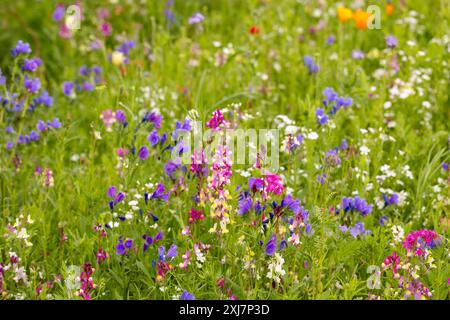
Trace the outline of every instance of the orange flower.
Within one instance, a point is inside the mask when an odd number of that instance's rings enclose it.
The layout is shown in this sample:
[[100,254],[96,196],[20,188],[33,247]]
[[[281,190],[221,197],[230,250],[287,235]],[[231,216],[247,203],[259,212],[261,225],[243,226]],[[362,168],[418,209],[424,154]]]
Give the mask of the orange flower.
[[394,11],[394,7],[392,3],[388,3],[388,5],[387,3],[385,9],[388,16],[392,16],[392,15]]
[[361,30],[362,30],[366,29],[368,25],[369,19],[372,15],[373,14],[364,11],[360,9],[359,9],[354,13],[353,18],[354,20],[357,28]]
[[352,10],[341,6],[337,8],[338,17],[341,22],[345,22],[352,18]]

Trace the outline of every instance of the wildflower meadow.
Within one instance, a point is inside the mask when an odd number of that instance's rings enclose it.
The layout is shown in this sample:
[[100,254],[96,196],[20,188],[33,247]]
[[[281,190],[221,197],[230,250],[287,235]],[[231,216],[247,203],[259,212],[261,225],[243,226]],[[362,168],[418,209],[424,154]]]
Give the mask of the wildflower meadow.
[[156,0],[0,1],[0,300],[450,300],[450,85],[450,3],[446,0],[341,0]]

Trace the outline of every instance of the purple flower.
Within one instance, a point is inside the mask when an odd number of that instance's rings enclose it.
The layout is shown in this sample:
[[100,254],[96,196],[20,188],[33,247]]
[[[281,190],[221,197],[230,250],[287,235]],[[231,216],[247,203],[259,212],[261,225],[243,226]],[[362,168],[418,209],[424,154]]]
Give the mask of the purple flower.
[[238,211],[238,215],[242,215],[248,212],[252,209],[252,199],[249,197],[245,198],[242,199],[242,200],[238,202],[238,206],[239,210]]
[[116,186],[110,186],[107,191],[107,195],[111,198],[115,198],[116,196],[117,190]]
[[181,166],[179,163],[169,160],[164,167],[164,170],[167,175],[172,179],[174,179],[173,173]]
[[147,138],[147,139],[152,147],[156,145],[159,141],[159,139],[158,134],[156,130],[153,130]]
[[131,249],[133,244],[133,240],[131,239],[127,239],[125,242],[125,248],[130,249]]
[[335,41],[335,36],[333,35],[329,35],[326,41],[326,43],[330,45],[334,43]]
[[188,292],[185,290],[184,289],[180,297],[180,300],[194,300],[196,299],[194,295],[193,294]]
[[138,154],[139,158],[142,160],[144,160],[148,158],[149,156],[149,151],[147,147],[145,146],[143,146],[139,149]]
[[9,150],[13,148],[14,144],[12,141],[8,141],[5,146],[6,149]]
[[294,199],[289,193],[281,202],[281,207],[285,207],[292,211],[292,212],[296,214],[300,213],[303,209],[302,205],[301,207],[301,203],[298,199]]
[[155,128],[158,129],[161,127],[162,117],[163,119],[162,115],[158,115],[154,112],[151,113],[151,115],[148,111],[143,118],[142,121],[143,122],[152,122]]
[[327,176],[327,174],[325,173],[321,174],[318,174],[317,176],[317,180],[321,185],[325,184]]
[[303,60],[306,67],[308,68],[309,74],[314,74],[318,72],[319,70],[319,68],[317,64],[316,64],[311,56],[304,56],[304,58]]
[[151,197],[151,199],[160,199],[166,202],[166,203],[168,202],[169,194],[170,193],[165,193],[165,188],[164,184],[158,184],[155,191],[154,192]]
[[188,23],[191,25],[198,24],[204,21],[205,17],[200,13],[195,13],[189,18]]
[[387,224],[388,220],[389,220],[387,216],[382,216],[379,220],[379,222],[381,226],[385,226]]
[[266,245],[265,250],[265,254],[269,255],[273,255],[275,253],[277,246],[277,241],[276,234],[273,234],[273,235]]
[[47,121],[48,126],[49,126],[55,129],[59,129],[62,125],[58,118],[54,118],[53,121]]
[[442,170],[447,171],[449,171],[449,163],[445,163],[444,161],[441,166]]
[[398,41],[396,37],[391,35],[390,35],[386,37],[386,43],[387,47],[392,49],[396,47],[397,47],[398,43]]
[[128,56],[131,49],[133,49],[135,46],[135,42],[133,41],[125,41],[118,47],[117,51],[121,52],[126,56]]
[[345,213],[349,212],[358,211],[364,216],[366,216],[372,212],[373,206],[368,204],[365,199],[361,198],[357,196],[353,198],[351,197],[348,198],[344,197],[342,199],[342,207]]
[[257,178],[251,177],[250,179],[249,177],[248,183],[249,189],[253,192],[255,192],[262,189],[264,187],[264,183],[263,179],[259,178]]
[[118,122],[122,124],[125,124],[126,122],[126,116],[123,110],[117,110],[115,113],[115,117]]
[[56,7],[54,12],[53,13],[52,17],[55,22],[59,22],[60,21],[64,18],[65,12],[65,8],[63,4],[58,4]]
[[305,227],[305,232],[308,236],[309,237],[314,234],[314,230],[311,225],[312,224],[306,224]]
[[34,130],[31,131],[29,136],[31,141],[38,141],[39,139],[39,134]]
[[364,235],[365,232],[364,225],[362,222],[359,222],[355,224],[355,226],[350,229],[350,233],[352,237],[357,238],[358,235]]
[[153,240],[155,241],[153,242],[157,242],[162,240],[163,239],[163,235],[162,231],[159,231]]
[[187,132],[191,130],[191,127],[190,120],[186,118],[184,122],[182,123],[181,123],[178,121],[176,121],[176,126],[174,131],[172,134],[173,139],[176,140],[178,139],[179,132]]
[[34,58],[28,59],[24,59],[24,62],[21,68],[23,70],[21,71],[35,72],[38,68],[38,67],[42,65],[42,60],[36,57]]
[[89,91],[89,92],[94,90],[94,86],[93,84],[89,82],[84,80],[83,83],[82,87],[84,91]]
[[280,240],[279,251],[281,251],[286,248],[288,247],[287,241],[286,240],[282,240],[281,242]]
[[7,132],[5,133],[12,134],[14,133],[14,129],[10,126],[8,126],[5,131]]
[[173,258],[177,256],[178,256],[178,250],[177,252],[178,247],[174,244],[173,243],[167,252],[166,257],[167,258]]
[[158,249],[158,261],[164,261],[165,259],[165,248],[162,246],[161,245]]
[[30,93],[36,93],[39,91],[40,87],[40,82],[39,78],[31,79],[27,77],[25,77],[24,82],[24,88]]
[[326,155],[325,160],[327,164],[333,167],[337,167],[340,166],[341,162],[341,160],[338,154],[338,150],[334,149],[330,149]]
[[360,60],[364,59],[365,55],[364,52],[363,52],[359,50],[353,50],[352,53],[352,58],[355,60]]
[[120,237],[118,245],[116,247],[116,254],[119,255],[123,255],[125,253],[126,249],[125,244],[124,246],[123,241]]
[[101,67],[97,66],[93,66],[91,70],[93,70],[91,71],[95,73],[94,74],[98,76],[101,75],[102,71]]
[[13,58],[17,57],[20,54],[24,54],[31,53],[32,50],[31,49],[29,44],[27,43],[25,43],[21,40],[20,39],[16,45],[16,47],[11,49],[10,52]]
[[324,89],[322,93],[327,100],[330,101],[335,101],[338,97],[338,95],[332,88],[328,87]]
[[88,76],[90,72],[89,68],[86,66],[82,66],[81,68],[80,66],[79,73],[82,76]]
[[65,95],[69,97],[73,97],[74,95],[75,84],[73,82],[67,81],[62,83],[62,90],[64,94]]
[[43,91],[39,97],[35,99],[35,102],[38,104],[42,104],[48,107],[51,107],[53,104],[53,97],[49,95],[47,91]]
[[329,118],[327,114],[326,116],[324,109],[320,108],[318,108],[315,113],[316,117],[317,120],[320,125],[324,125],[328,122]]
[[393,193],[389,199],[389,204],[394,205],[394,204],[398,204],[399,197],[398,194],[394,193]]

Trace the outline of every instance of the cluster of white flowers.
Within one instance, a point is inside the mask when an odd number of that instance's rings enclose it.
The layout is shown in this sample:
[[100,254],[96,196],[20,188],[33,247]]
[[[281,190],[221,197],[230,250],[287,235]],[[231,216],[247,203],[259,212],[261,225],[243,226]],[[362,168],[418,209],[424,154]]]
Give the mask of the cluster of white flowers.
[[391,243],[392,246],[396,246],[397,244],[402,242],[405,236],[404,233],[404,229],[399,225],[394,225],[391,227],[391,231],[393,236],[393,243]]
[[13,238],[17,239],[21,241],[25,244],[26,247],[30,247],[33,245],[29,240],[30,236],[26,228],[27,225],[30,225],[34,223],[34,220],[32,220],[30,215],[26,216],[25,218],[23,214],[20,214],[20,216],[16,218],[15,222],[13,224],[9,224],[7,227],[7,231],[4,235],[5,238]]
[[283,267],[285,261],[283,257],[278,253],[275,253],[274,256],[270,262],[268,266],[268,270],[267,277],[268,278],[274,281],[279,284],[286,273]]
[[207,245],[200,243],[198,244],[194,244],[194,252],[196,259],[196,265],[198,268],[202,268],[203,265],[206,260],[206,253],[210,246],[211,245]]

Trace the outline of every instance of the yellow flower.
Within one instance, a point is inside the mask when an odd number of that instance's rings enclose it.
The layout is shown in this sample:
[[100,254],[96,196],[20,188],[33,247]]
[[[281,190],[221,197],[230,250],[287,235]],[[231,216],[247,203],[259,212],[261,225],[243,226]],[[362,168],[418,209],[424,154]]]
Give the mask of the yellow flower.
[[124,64],[125,58],[124,54],[123,53],[118,51],[114,51],[112,54],[111,59],[112,63],[116,66],[120,66]]
[[345,22],[352,18],[352,10],[341,6],[337,8],[338,16],[338,17],[341,22]]

